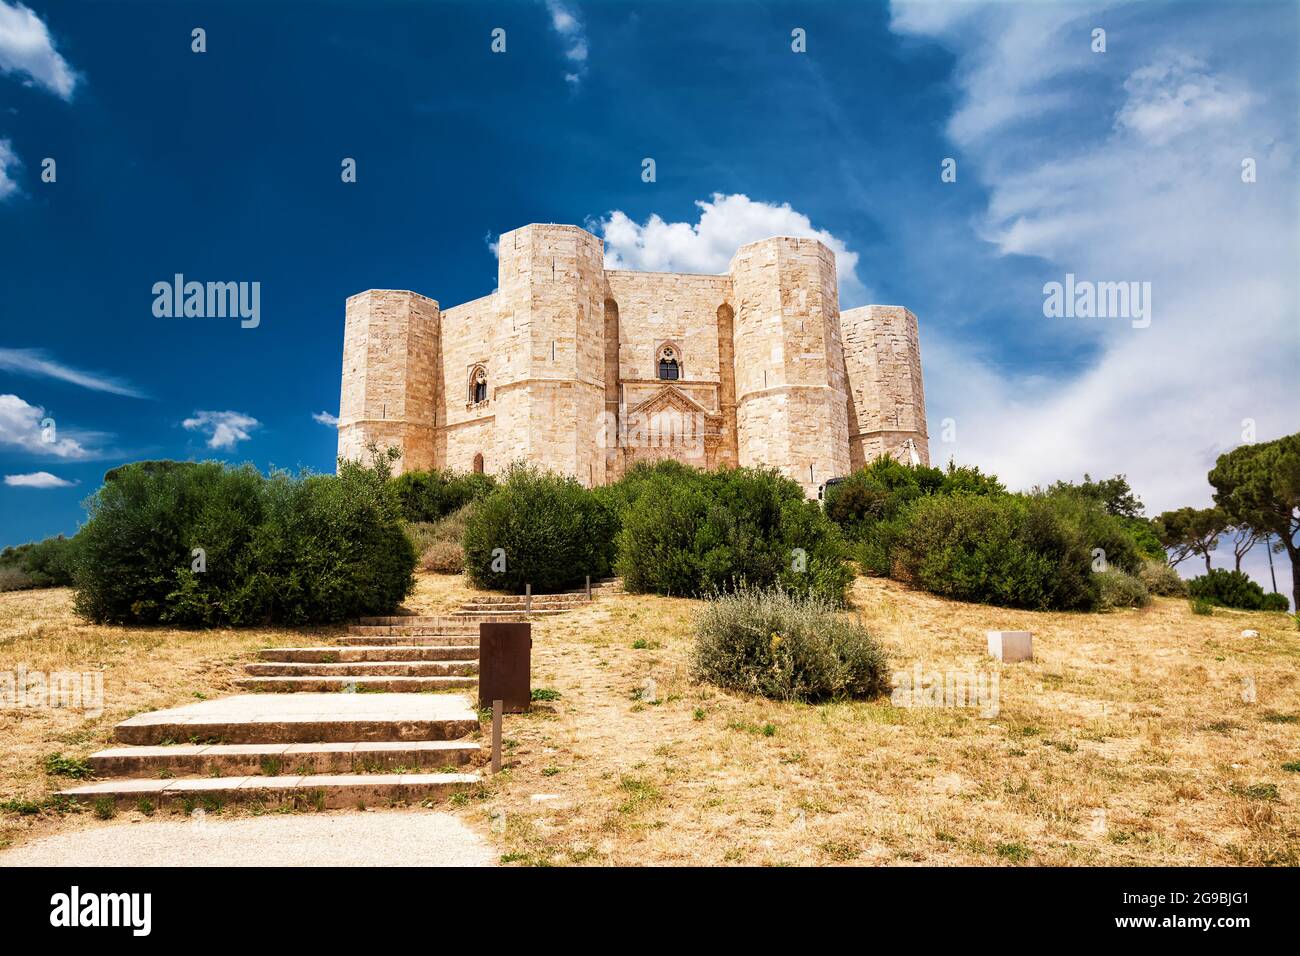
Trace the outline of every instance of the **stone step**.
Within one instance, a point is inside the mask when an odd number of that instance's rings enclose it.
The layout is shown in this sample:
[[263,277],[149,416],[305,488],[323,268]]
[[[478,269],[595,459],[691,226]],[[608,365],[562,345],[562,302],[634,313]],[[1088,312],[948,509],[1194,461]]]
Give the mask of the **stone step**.
[[356,662],[256,662],[245,665],[245,673],[255,677],[306,676],[337,677],[434,677],[465,677],[478,675],[478,660],[409,661],[380,660]]
[[397,768],[444,768],[462,765],[479,758],[481,750],[478,744],[465,741],[402,741],[396,742],[282,743],[234,745],[189,745],[120,747],[99,751],[86,759],[97,777],[129,777],[234,776],[294,774],[350,774]]
[[451,625],[348,625],[347,635],[374,636],[391,636],[412,635],[432,637],[467,638],[477,638],[478,630],[476,622],[461,620],[454,621]]
[[330,692],[379,693],[396,693],[407,694],[475,687],[477,683],[476,676],[362,676],[345,674],[340,676],[307,675],[303,676],[258,676],[236,679],[233,683],[243,690],[254,693],[326,693]]
[[[528,605],[524,602],[500,602],[491,604],[467,603],[455,614],[464,614],[468,613],[483,614],[519,613],[527,611]],[[588,602],[571,602],[561,603],[557,602],[542,604],[534,601],[531,607],[532,613],[575,610],[587,606]]]
[[457,648],[471,646],[476,655],[478,648],[477,628],[473,635],[441,635],[395,634],[346,635],[336,639],[339,646],[356,647],[398,646],[407,647],[415,646],[424,647],[448,647]]
[[116,725],[113,739],[122,744],[157,745],[167,742],[241,744],[457,740],[477,731],[480,724],[467,696],[455,694],[362,693],[358,694],[318,693],[239,695],[136,715]]
[[314,663],[380,661],[464,661],[477,660],[479,652],[477,644],[465,644],[445,646],[424,646],[387,643],[375,646],[278,648],[259,650],[259,658],[266,661]]
[[430,627],[446,626],[451,627],[463,627],[463,623],[447,615],[408,615],[404,616],[370,617],[360,617],[354,626],[375,627],[407,626]]
[[453,612],[458,618],[483,623],[508,623],[523,622],[539,616],[550,616],[566,613],[565,609],[539,609],[534,607],[531,612],[517,611],[513,612],[503,611],[468,611],[464,610]]
[[228,803],[258,803],[281,806],[290,805],[303,809],[336,809],[381,806],[444,799],[455,793],[478,785],[482,780],[476,773],[414,773],[398,774],[255,776],[216,778],[152,779],[125,778],[89,784],[61,791],[57,795],[84,802],[110,800],[118,807],[134,807],[146,802],[157,808],[176,808],[188,811],[195,808],[216,809]]
[[[555,594],[532,594],[532,601],[534,605],[557,605],[584,604],[588,602],[584,591]],[[505,595],[493,594],[481,594],[472,598],[466,604],[491,605],[521,603],[525,602],[525,596],[512,594]]]

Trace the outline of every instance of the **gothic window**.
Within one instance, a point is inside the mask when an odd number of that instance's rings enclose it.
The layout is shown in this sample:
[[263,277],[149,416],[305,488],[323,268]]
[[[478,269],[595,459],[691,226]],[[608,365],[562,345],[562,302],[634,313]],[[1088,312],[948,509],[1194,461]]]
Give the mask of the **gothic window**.
[[660,348],[658,356],[658,379],[673,381],[680,379],[681,372],[678,353],[675,347],[671,345],[666,345]]
[[481,474],[484,472],[484,459],[482,453],[476,453],[473,459],[472,469],[474,473]]
[[487,377],[485,369],[481,366],[477,366],[471,371],[468,400],[470,404],[478,404],[486,402],[488,397],[487,388]]

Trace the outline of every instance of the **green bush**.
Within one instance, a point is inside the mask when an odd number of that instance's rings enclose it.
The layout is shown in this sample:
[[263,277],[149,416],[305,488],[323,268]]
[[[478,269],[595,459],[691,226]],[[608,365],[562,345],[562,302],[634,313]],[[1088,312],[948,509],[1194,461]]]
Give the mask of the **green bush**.
[[[39,542],[7,547],[0,551],[0,569],[17,572],[28,582],[21,587],[42,588],[72,586],[76,560],[77,538],[67,538],[60,534]],[[10,574],[6,578],[15,584],[20,580],[17,576]]]
[[1213,614],[1214,603],[1204,598],[1192,598],[1189,603],[1193,614],[1204,616],[1209,616]]
[[1214,605],[1230,608],[1248,610],[1287,610],[1289,605],[1284,596],[1265,593],[1260,585],[1242,572],[1215,568],[1210,570],[1204,575],[1191,579],[1188,583],[1188,593],[1194,598],[1202,599]]
[[710,600],[698,617],[691,671],[694,679],[731,690],[752,693],[777,700],[814,702],[831,699],[872,697],[887,691],[889,680],[886,657],[874,639],[861,627],[835,614],[835,604],[815,594],[796,595],[782,589],[762,590],[744,587]]
[[497,483],[492,477],[481,473],[460,473],[450,470],[406,472],[393,479],[403,515],[408,522],[427,523],[436,522],[491,492]]
[[464,570],[464,551],[462,543],[470,514],[474,506],[471,502],[437,522],[407,523],[407,529],[419,556],[419,566],[422,570],[444,574],[458,574]]
[[1146,586],[1151,595],[1183,597],[1188,595],[1187,583],[1178,575],[1177,571],[1162,560],[1145,560],[1136,575]]
[[0,567],[0,592],[31,589],[33,586],[31,579],[16,567]]
[[759,587],[778,585],[795,592],[815,592],[835,603],[841,603],[853,571],[846,565],[843,540],[816,503],[807,500],[799,484],[772,471],[745,468],[703,472],[679,466],[634,471],[629,488],[614,487],[606,494],[609,499],[627,501],[617,539],[617,568],[628,591],[690,596],[733,590],[743,584]]
[[1119,608],[1136,607],[1143,607],[1150,603],[1150,596],[1146,585],[1136,576],[1115,568],[1111,568],[1095,575],[1099,590],[1096,609],[1103,611]]
[[332,623],[362,615],[391,613],[414,586],[415,549],[402,528],[396,496],[388,484],[388,460],[376,456],[371,467],[343,461],[336,476],[274,474],[268,479],[250,466],[233,467],[218,463],[143,462],[114,469],[88,503],[90,518],[79,535],[76,610],[94,622],[201,626]]
[[613,541],[616,519],[606,502],[572,478],[545,472],[534,466],[516,462],[493,491],[476,503],[466,523],[463,541],[465,569],[473,583],[480,587],[521,594],[530,583],[535,593],[559,592],[583,583],[587,574],[594,580],[608,575],[613,557]]
[[994,477],[982,474],[978,468],[957,466],[951,463],[946,471],[936,468],[905,465],[890,457],[883,456],[825,490],[825,512],[852,544],[852,550],[864,572],[884,576],[891,574],[893,549],[907,522],[903,514],[912,502],[927,495],[960,495],[997,496],[1005,494],[1005,489]]
[[1093,608],[1098,600],[1099,585],[1091,571],[1092,558],[1089,543],[1050,497],[1010,495],[994,497],[966,496],[923,496],[909,508],[907,524],[894,549],[894,573],[902,579],[944,597],[1011,607],[1064,610]]

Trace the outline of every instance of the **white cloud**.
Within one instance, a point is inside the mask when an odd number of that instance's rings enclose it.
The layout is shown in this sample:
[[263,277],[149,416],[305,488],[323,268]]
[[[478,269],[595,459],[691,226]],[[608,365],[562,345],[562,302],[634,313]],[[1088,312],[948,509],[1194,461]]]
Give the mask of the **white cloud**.
[[93,390],[131,397],[142,398],[144,394],[131,385],[115,377],[79,370],[56,361],[40,350],[0,348],[0,370],[33,376],[53,378]]
[[11,486],[41,489],[71,487],[77,484],[77,482],[69,481],[46,471],[33,472],[35,473],[8,475],[4,476],[4,484]]
[[68,459],[84,459],[95,457],[100,453],[86,447],[87,443],[96,441],[105,436],[92,433],[73,433],[60,429],[43,407],[30,404],[14,394],[0,394],[0,447],[14,448],[32,454]]
[[238,442],[250,439],[252,431],[262,425],[257,419],[242,413],[231,411],[196,411],[192,417],[184,420],[181,425],[188,430],[201,432],[208,436],[207,444],[209,448],[232,450]]
[[65,59],[55,50],[53,41],[45,24],[33,11],[17,2],[11,3],[0,0],[0,71],[24,74],[29,78],[27,82],[41,87],[65,100],[71,99],[78,77]]
[[[1206,474],[1217,455],[1242,442],[1243,419],[1255,419],[1260,441],[1298,430],[1294,369],[1300,366],[1296,276],[1295,121],[1268,88],[1251,89],[1244,60],[1214,51],[1216,31],[1206,26],[1176,36],[1160,22],[1126,23],[1126,36],[1159,35],[1164,46],[1111,43],[1099,88],[1100,56],[1088,53],[1088,8],[1021,4],[965,5],[949,19],[923,4],[894,3],[894,29],[937,40],[955,52],[959,105],[947,130],[990,195],[980,232],[1004,254],[1041,258],[1057,271],[1096,281],[1150,281],[1153,304],[1151,327],[1136,330],[1125,320],[1042,319],[1042,288],[981,287],[975,292],[1004,302],[1009,318],[1003,341],[965,341],[933,321],[921,331],[934,456],[979,464],[1018,488],[1059,478],[1126,473],[1150,512],[1211,501]],[[1059,326],[1059,351],[1030,357],[1024,370],[998,349],[1014,343],[1016,315]],[[1045,375],[1044,369],[1080,367],[1072,345],[1082,333],[1097,355],[1076,373]],[[1255,156],[1261,172],[1257,183],[1240,182],[1242,156]],[[939,442],[939,421],[956,418],[957,444]],[[1162,4],[1129,11],[1137,16],[1181,16]],[[1184,49],[1193,33],[1201,48]]]
[[551,25],[563,42],[565,57],[571,65],[571,70],[565,73],[565,80],[572,85],[578,85],[585,74],[588,55],[588,43],[584,26],[571,6],[559,0],[546,0],[546,6],[551,19]]
[[330,427],[337,427],[339,421],[338,417],[325,411],[321,411],[312,415],[313,420],[323,425]]
[[638,224],[620,210],[614,210],[597,222],[589,222],[587,227],[600,232],[605,240],[606,268],[714,274],[725,273],[738,247],[747,243],[776,236],[817,238],[835,253],[842,309],[867,303],[868,293],[856,272],[859,256],[828,231],[814,228],[809,217],[791,208],[787,202],[779,205],[754,201],[742,194],[725,195],[714,193],[709,201],[695,201],[701,212],[698,222],[666,222],[655,213],[643,224]]
[[15,170],[22,165],[12,147],[11,141],[7,139],[0,139],[0,201],[17,192],[18,185],[14,177]]

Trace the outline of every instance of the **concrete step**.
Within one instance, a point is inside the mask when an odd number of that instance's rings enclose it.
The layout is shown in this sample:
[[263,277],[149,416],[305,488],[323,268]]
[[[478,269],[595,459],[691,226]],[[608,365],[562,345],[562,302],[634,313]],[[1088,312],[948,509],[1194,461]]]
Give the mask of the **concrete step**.
[[506,624],[520,623],[535,618],[550,617],[550,615],[568,613],[558,607],[544,607],[540,610],[533,606],[533,610],[525,614],[523,610],[515,611],[454,611],[455,617],[480,623],[495,624],[499,623]]
[[474,635],[431,635],[409,634],[382,634],[348,635],[337,638],[337,642],[340,646],[353,647],[373,647],[380,646],[409,647],[413,646],[424,647],[445,647],[458,648],[471,646],[477,655],[478,637],[476,628]]
[[[548,606],[558,605],[563,606],[589,603],[584,591],[555,594],[532,594],[532,601],[535,606],[541,605]],[[493,605],[521,603],[525,601],[525,595],[507,594],[484,594],[475,596],[468,601],[465,606],[472,604],[481,605]]]
[[477,643],[445,646],[423,646],[385,643],[377,646],[278,648],[263,649],[259,653],[259,658],[264,661],[312,663],[390,661],[464,661],[477,660],[479,651]]
[[245,665],[245,672],[253,677],[308,676],[335,677],[464,677],[475,676],[478,672],[478,660],[424,661],[403,661],[381,660],[377,661],[327,663],[323,662],[256,662]]
[[[474,602],[465,604],[455,614],[461,614],[471,613],[482,614],[522,613],[529,607],[525,602],[500,602],[489,604],[485,604]],[[588,602],[554,602],[542,604],[534,601],[531,606],[532,613],[575,610],[588,606]]]
[[335,809],[380,806],[444,799],[456,792],[474,787],[482,781],[476,773],[413,773],[394,774],[255,776],[215,778],[153,779],[124,778],[89,784],[60,791],[59,796],[85,802],[111,801],[119,807],[134,807],[145,801],[156,807],[189,810],[194,808],[217,809],[228,803],[258,803],[272,805],[290,805],[303,809]]
[[478,629],[476,623],[459,619],[448,625],[348,625],[347,635],[374,636],[394,636],[409,635],[466,638],[478,638]]
[[478,744],[465,741],[411,741],[407,742],[331,743],[142,746],[110,748],[91,755],[87,760],[96,777],[145,777],[152,778],[192,776],[217,777],[292,774],[351,774],[398,768],[444,768],[463,765],[479,758],[482,752]]
[[370,617],[360,617],[354,626],[373,627],[390,627],[395,626],[408,627],[434,627],[445,626],[454,627],[463,626],[461,622],[455,620],[448,615],[407,615],[405,616]]
[[360,676],[345,674],[341,676],[258,676],[236,679],[233,683],[244,691],[255,693],[320,693],[337,692],[372,693],[398,693],[407,694],[475,687],[477,683],[477,676]]
[[242,744],[456,740],[479,730],[479,720],[467,697],[459,694],[366,693],[354,694],[320,693],[239,695],[136,715],[116,725],[113,739],[122,744],[158,745],[164,742]]

